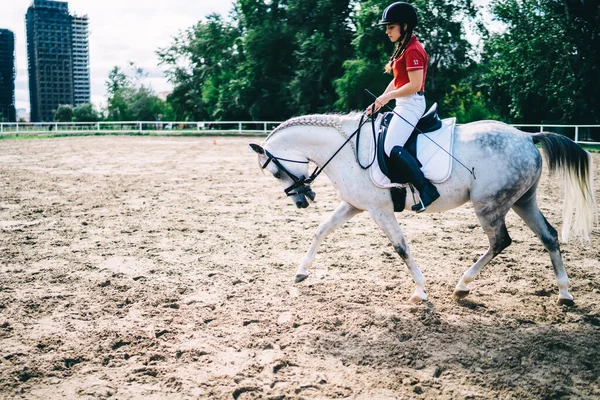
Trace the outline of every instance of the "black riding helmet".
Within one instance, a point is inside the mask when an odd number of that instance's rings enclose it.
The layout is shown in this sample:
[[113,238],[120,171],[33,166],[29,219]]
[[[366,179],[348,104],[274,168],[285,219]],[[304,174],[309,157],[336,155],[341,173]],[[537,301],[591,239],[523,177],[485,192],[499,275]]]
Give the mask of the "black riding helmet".
[[411,31],[417,26],[418,20],[417,13],[415,9],[412,5],[405,2],[395,2],[387,7],[384,11],[381,19],[378,25],[387,25],[396,23],[401,25],[405,23],[408,25],[408,30]]

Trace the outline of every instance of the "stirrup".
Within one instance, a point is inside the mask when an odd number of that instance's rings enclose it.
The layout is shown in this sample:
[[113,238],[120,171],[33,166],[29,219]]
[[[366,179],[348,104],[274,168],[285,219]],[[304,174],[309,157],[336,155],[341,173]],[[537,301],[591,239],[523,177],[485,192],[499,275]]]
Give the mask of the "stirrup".
[[419,194],[419,202],[411,207],[411,209],[417,213],[421,213],[425,211],[427,208],[424,204]]
[[[415,201],[415,203],[411,208],[411,210],[417,212],[415,213],[420,213],[426,210],[426,207],[423,202],[421,198],[421,193],[416,190],[413,184],[409,184],[412,193],[413,201]],[[415,197],[415,193],[417,193],[418,199],[418,203]]]

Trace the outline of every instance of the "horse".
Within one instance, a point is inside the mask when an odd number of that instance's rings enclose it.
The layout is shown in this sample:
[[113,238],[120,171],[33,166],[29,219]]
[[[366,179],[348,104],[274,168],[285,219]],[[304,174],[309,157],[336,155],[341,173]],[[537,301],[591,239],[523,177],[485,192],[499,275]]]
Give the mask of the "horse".
[[[488,263],[512,243],[505,224],[505,216],[511,208],[538,237],[549,253],[559,291],[558,304],[571,306],[575,303],[569,289],[569,281],[562,258],[557,232],[546,219],[538,207],[536,194],[542,171],[542,157],[535,143],[540,144],[550,170],[562,176],[565,187],[563,218],[562,241],[567,242],[571,235],[590,241],[590,233],[597,219],[596,206],[593,184],[593,163],[591,155],[567,137],[549,132],[530,134],[498,121],[478,121],[454,127],[454,159],[450,176],[444,183],[436,184],[440,197],[427,208],[426,213],[437,213],[452,209],[471,201],[476,215],[489,241],[489,249],[462,275],[452,295],[458,300],[465,298],[471,291],[470,284]],[[409,301],[416,303],[427,301],[424,276],[414,259],[395,214],[389,189],[380,188],[373,183],[368,172],[359,165],[359,158],[371,153],[366,140],[356,142],[359,134],[372,135],[377,128],[370,124],[356,130],[361,113],[309,115],[292,118],[279,125],[269,134],[261,145],[252,142],[249,146],[258,156],[259,166],[277,179],[297,208],[307,208],[316,195],[310,186],[317,174],[308,175],[310,161],[331,180],[341,201],[332,214],[320,224],[307,252],[300,262],[295,278],[296,284],[307,278],[319,245],[329,233],[363,211],[367,211],[376,224],[382,229],[411,273],[416,288]],[[410,210],[416,201],[407,190],[405,210]],[[457,163],[468,164],[473,170],[460,167]]]

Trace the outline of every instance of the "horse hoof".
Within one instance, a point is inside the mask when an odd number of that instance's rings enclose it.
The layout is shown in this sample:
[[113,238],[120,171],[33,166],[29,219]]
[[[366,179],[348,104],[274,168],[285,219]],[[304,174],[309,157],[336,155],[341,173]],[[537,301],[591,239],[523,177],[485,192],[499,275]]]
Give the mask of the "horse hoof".
[[410,302],[414,304],[419,304],[423,303],[427,301],[427,298],[423,298],[416,295],[412,295],[409,299]]
[[572,299],[564,298],[559,298],[558,303],[559,305],[564,306],[571,307],[575,305],[574,301]]
[[455,290],[453,294],[454,298],[457,299],[463,299],[469,295],[470,291],[471,290]]
[[296,274],[295,283],[299,283],[305,280],[308,276],[309,275],[299,275],[301,274],[297,275]]

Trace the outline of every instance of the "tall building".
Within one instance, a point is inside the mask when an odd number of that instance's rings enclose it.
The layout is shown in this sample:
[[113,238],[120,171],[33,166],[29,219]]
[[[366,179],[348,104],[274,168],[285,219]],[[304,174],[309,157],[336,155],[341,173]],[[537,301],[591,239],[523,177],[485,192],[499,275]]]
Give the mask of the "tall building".
[[0,29],[0,121],[5,120],[9,122],[16,122],[15,99],[15,39],[12,31],[5,29]]
[[90,88],[89,52],[88,39],[88,16],[72,16],[72,33],[73,55],[73,72],[74,94],[74,107],[90,102],[91,93]]
[[87,17],[70,16],[67,2],[46,0],[33,0],[26,14],[27,42],[31,114],[31,121],[54,121],[54,111],[62,104],[67,104],[75,106],[88,102],[90,98],[89,56],[88,42]]

